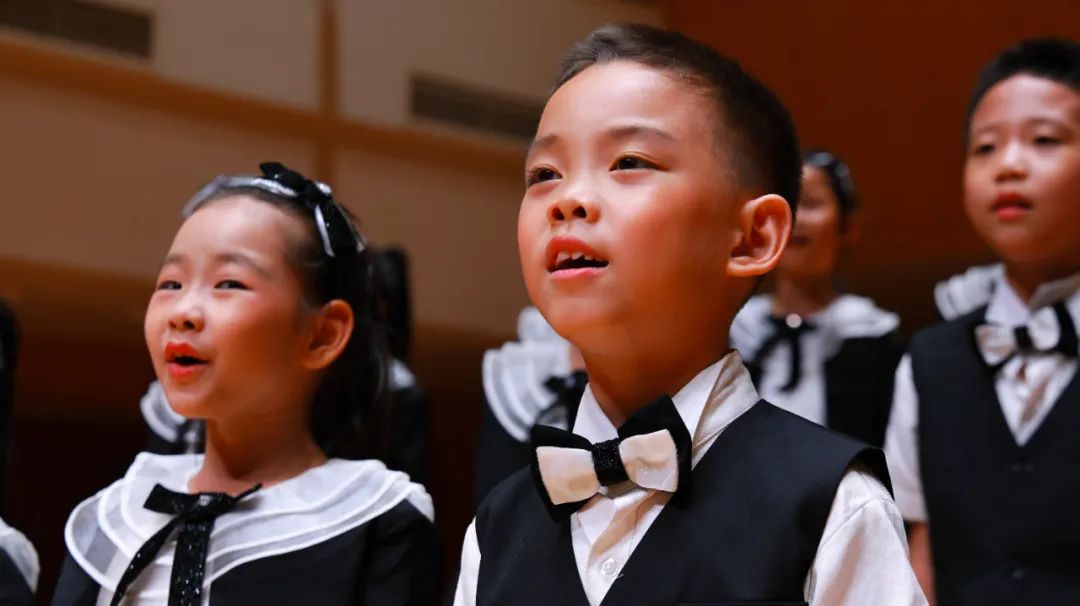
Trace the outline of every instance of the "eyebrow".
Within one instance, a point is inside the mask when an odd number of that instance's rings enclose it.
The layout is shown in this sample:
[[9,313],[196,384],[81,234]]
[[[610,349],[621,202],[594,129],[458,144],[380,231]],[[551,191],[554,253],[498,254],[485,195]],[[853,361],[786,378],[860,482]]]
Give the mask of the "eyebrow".
[[[216,254],[213,258],[213,262],[218,265],[235,264],[249,267],[264,277],[270,277],[269,272],[251,256],[239,251],[228,251]],[[181,253],[172,253],[167,256],[162,264],[162,268],[172,265],[180,265],[187,261],[188,257]]]
[[[677,142],[676,137],[664,130],[650,125],[634,123],[615,127],[606,131],[601,135],[603,139],[615,141],[639,137],[662,140],[668,142]],[[547,135],[536,137],[530,142],[526,149],[527,156],[537,151],[551,147],[558,143],[559,136],[553,133]]]
[[[1027,118],[1023,120],[1023,125],[1040,125],[1044,124],[1055,125],[1063,125],[1068,123],[1059,116],[1039,115]],[[976,129],[971,130],[972,136],[1000,128],[1009,124],[1007,120],[1003,120],[985,124]]]

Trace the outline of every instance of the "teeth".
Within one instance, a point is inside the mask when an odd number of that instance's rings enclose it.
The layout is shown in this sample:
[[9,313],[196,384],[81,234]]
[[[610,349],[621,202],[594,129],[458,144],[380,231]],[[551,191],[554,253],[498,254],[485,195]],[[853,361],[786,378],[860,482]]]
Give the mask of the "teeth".
[[586,255],[583,256],[584,260],[589,261],[595,261],[595,258],[586,254]]
[[585,254],[581,252],[576,252],[572,254],[572,258],[575,260],[581,260]]
[[558,264],[570,259],[570,254],[567,252],[558,252],[555,261]]

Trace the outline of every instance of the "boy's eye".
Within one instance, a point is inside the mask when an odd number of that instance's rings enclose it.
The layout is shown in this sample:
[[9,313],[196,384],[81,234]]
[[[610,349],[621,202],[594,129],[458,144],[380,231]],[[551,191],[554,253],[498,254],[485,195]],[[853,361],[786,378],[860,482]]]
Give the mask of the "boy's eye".
[[218,282],[215,286],[215,288],[222,289],[235,289],[246,290],[248,289],[246,285],[236,280],[227,279]]
[[528,171],[526,177],[527,187],[541,182],[557,179],[559,176],[553,169],[546,167],[538,167]]
[[634,156],[623,156],[618,159],[613,167],[613,170],[625,170],[648,169],[656,168],[656,165],[641,158]]
[[1052,146],[1057,144],[1061,141],[1058,138],[1051,136],[1042,135],[1035,138],[1034,143],[1038,146]]
[[973,150],[973,154],[977,156],[991,154],[994,150],[994,145],[989,143],[982,143],[974,146]]
[[174,280],[163,280],[157,284],[157,290],[177,290],[181,289],[181,285],[178,281]]

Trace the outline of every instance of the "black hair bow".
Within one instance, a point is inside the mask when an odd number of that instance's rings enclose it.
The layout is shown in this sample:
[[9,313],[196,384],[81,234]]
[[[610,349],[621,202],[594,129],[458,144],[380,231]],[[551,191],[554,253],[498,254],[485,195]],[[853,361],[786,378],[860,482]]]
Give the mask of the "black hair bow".
[[314,213],[316,225],[326,253],[331,257],[340,257],[363,250],[363,241],[355,230],[342,207],[333,199],[330,187],[321,182],[312,180],[278,162],[264,162],[259,165],[263,178],[273,181],[294,192],[296,201],[302,204],[310,211]]

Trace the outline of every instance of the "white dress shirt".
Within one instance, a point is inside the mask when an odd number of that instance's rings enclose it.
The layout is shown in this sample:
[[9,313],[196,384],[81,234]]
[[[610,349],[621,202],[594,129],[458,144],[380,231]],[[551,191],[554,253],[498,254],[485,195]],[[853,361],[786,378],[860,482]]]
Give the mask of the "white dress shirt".
[[[1018,445],[1024,445],[1039,427],[1076,372],[1077,360],[1055,352],[1030,355],[1015,355],[995,375],[994,387],[1003,416]],[[905,520],[928,522],[919,461],[918,426],[919,401],[913,378],[910,357],[905,355],[897,370],[893,407],[887,431],[885,448],[897,504]],[[1072,318],[1080,319],[1080,274],[1041,285],[1029,303],[1024,303],[1002,273],[994,278],[995,283],[986,311],[986,322],[1013,327],[1027,324],[1035,310],[1063,300]]]
[[[856,467],[846,472],[838,487],[813,566],[808,570],[804,593],[806,601],[815,606],[906,605],[926,603],[908,563],[907,545],[901,517],[886,489],[869,471]],[[570,518],[573,549],[578,571],[590,605],[599,605],[642,538],[669,500],[670,493],[625,486],[611,487],[591,499]],[[721,432],[760,399],[738,354],[733,352],[704,370],[671,398],[693,438],[692,461],[695,467]],[[455,606],[474,606],[481,558],[474,522],[467,530],[463,547],[461,570],[454,602]],[[602,411],[588,388],[582,399],[573,432],[595,442],[617,438],[617,430]]]

